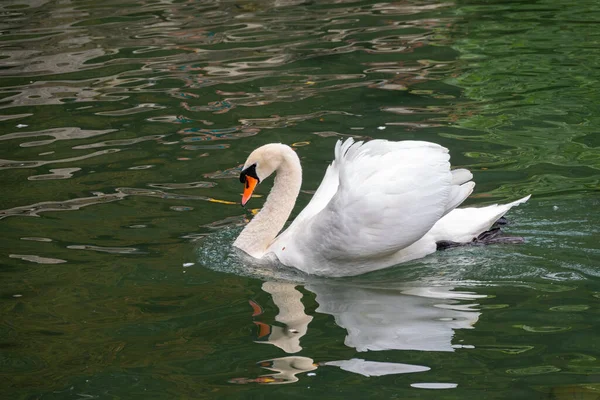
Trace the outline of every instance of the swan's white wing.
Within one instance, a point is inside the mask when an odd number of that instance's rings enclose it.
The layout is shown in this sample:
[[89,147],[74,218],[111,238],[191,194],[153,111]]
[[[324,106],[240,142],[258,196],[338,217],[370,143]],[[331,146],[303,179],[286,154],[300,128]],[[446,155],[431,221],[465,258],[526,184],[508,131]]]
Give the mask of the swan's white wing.
[[451,173],[447,149],[436,144],[416,141],[390,142],[381,140],[374,140],[364,144],[349,139],[339,147],[334,164],[338,169],[338,188],[322,210],[314,213],[317,207],[311,210],[312,215],[304,217],[297,223],[292,224],[274,243],[271,249],[284,264],[295,266],[308,272],[314,272],[334,260],[338,263],[347,260],[371,260],[386,257],[415,242],[428,232],[439,219],[466,198],[472,190],[473,183],[457,184],[466,180],[466,173]]
[[321,245],[321,252],[327,259],[370,258],[391,254],[419,239],[446,213],[446,206],[452,189],[448,150],[434,143],[409,141],[393,142],[375,140],[365,144],[357,143],[350,147],[340,160],[339,188],[335,195],[324,209],[311,222],[311,236],[323,238],[310,245]]
[[321,183],[308,204],[294,220],[288,229],[288,230],[293,229],[325,208],[337,191],[339,184],[339,172],[340,160],[349,148],[354,142],[353,140],[347,140],[343,143],[341,140],[336,143],[335,150],[335,159],[328,167]]

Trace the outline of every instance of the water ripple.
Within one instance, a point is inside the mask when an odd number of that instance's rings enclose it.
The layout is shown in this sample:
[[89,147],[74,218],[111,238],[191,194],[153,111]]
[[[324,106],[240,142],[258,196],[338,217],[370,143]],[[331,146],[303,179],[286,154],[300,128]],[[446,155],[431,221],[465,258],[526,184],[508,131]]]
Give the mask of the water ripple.
[[11,258],[15,258],[40,264],[57,264],[66,263],[67,261],[65,260],[53,258],[43,257],[35,255],[28,255],[10,254],[9,257]]
[[178,189],[182,189],[205,188],[209,188],[213,187],[217,184],[213,182],[198,181],[200,182],[180,183],[149,183],[148,186],[159,189],[173,190]]
[[136,248],[128,247],[105,247],[90,245],[68,245],[67,248],[69,249],[82,250],[86,250],[100,252],[115,254],[146,254],[146,253]]
[[152,135],[148,136],[140,137],[129,139],[111,140],[102,142],[98,142],[90,144],[74,146],[73,149],[86,149],[102,147],[113,146],[126,146],[139,143],[146,141],[156,141],[166,136],[164,135]]
[[73,173],[81,170],[81,168],[62,168],[60,169],[50,169],[51,174],[38,175],[30,176],[26,179],[31,180],[45,180],[68,179],[73,177]]
[[30,147],[48,145],[60,140],[86,139],[115,132],[117,131],[116,129],[98,130],[88,130],[77,127],[63,127],[38,131],[22,132],[17,132],[1,135],[0,140],[10,140],[28,138],[43,136],[52,136],[54,139],[41,140],[30,142],[25,142],[18,144],[22,147]]
[[0,211],[0,219],[2,219],[13,216],[30,216],[39,217],[39,214],[43,212],[79,210],[80,208],[95,204],[101,204],[121,200],[127,196],[126,194],[118,192],[114,194],[105,194],[101,193],[96,196],[72,199],[63,201],[53,201],[41,202],[25,206],[16,207]]
[[[112,194],[97,193],[92,197],[77,198],[63,201],[52,201],[36,203],[31,205],[14,207],[9,209],[0,210],[0,220],[12,216],[31,216],[38,217],[41,212],[61,211],[67,211],[78,210],[83,207],[96,204],[102,204],[115,201],[119,201],[129,196],[138,196],[158,198],[166,200],[196,200],[235,205],[236,203],[204,196],[180,194],[171,193],[159,190],[153,190],[142,188],[131,188],[124,187],[120,188],[116,188],[116,193]],[[168,189],[180,188],[178,187],[164,187]]]
[[155,104],[149,103],[147,104],[139,104],[134,107],[126,109],[111,111],[105,111],[96,113],[97,115],[112,116],[121,116],[132,115],[151,111],[165,109],[166,107]]
[[0,159],[0,170],[9,169],[31,168],[35,168],[41,166],[51,164],[62,163],[66,163],[76,161],[83,160],[108,154],[112,154],[121,151],[118,149],[108,149],[100,151],[81,156],[65,158],[64,159],[50,160],[43,161],[43,160],[30,161],[26,161],[6,160]]

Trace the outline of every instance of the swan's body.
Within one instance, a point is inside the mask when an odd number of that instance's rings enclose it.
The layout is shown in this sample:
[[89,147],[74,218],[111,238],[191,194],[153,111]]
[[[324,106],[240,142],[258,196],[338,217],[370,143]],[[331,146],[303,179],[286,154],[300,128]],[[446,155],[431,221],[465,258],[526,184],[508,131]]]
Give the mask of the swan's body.
[[324,179],[310,202],[285,231],[277,236],[285,224],[292,210],[301,186],[301,167],[297,154],[289,147],[282,144],[269,144],[256,149],[248,158],[240,178],[247,185],[242,204],[247,202],[256,184],[276,171],[274,185],[262,209],[245,228],[233,244],[256,259],[268,258],[273,253],[280,262],[310,274],[333,276],[352,276],[384,268],[428,255],[436,250],[436,243],[444,241],[468,243],[487,230],[512,207],[528,200],[529,196],[508,204],[476,208],[455,209],[473,192],[472,174],[466,169],[450,170],[448,149],[436,144],[419,141],[392,142],[383,140],[375,140],[365,143],[349,140],[335,144],[335,159],[327,169]]

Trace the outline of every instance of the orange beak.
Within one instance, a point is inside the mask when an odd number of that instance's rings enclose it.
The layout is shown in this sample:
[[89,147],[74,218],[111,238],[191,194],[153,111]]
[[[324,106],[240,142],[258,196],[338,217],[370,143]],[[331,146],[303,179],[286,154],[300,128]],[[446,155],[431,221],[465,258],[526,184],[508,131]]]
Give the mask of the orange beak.
[[255,188],[259,181],[257,179],[250,176],[246,176],[245,188],[242,197],[241,205],[244,207],[251,197]]

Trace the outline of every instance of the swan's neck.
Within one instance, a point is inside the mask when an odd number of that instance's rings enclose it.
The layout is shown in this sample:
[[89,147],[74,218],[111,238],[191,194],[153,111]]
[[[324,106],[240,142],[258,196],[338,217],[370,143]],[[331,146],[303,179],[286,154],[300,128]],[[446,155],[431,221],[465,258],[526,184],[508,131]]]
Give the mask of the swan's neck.
[[269,246],[284,226],[292,211],[301,186],[302,174],[299,158],[293,150],[286,146],[284,149],[282,162],[275,171],[276,175],[273,186],[261,210],[245,228],[234,242],[234,246],[239,248],[255,258],[261,258],[266,252]]

